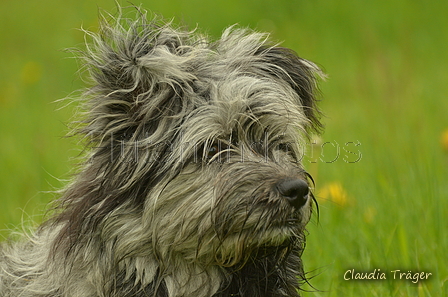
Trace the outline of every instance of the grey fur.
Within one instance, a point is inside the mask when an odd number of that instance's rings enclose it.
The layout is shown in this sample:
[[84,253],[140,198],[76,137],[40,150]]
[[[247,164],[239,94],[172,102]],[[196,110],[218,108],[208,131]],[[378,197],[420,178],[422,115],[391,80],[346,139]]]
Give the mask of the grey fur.
[[310,218],[314,197],[305,189],[304,200],[297,204],[296,193],[290,194],[291,184],[312,180],[302,167],[301,160],[309,133],[320,129],[319,114],[315,106],[316,77],[321,72],[314,64],[298,57],[293,51],[270,44],[269,35],[235,27],[227,28],[218,41],[212,42],[200,34],[176,28],[157,19],[147,21],[146,12],[138,8],[135,20],[122,17],[103,16],[99,34],[87,32],[92,40],[81,54],[93,83],[82,96],[84,111],[76,131],[86,140],[86,161],[55,203],[55,214],[32,234],[17,241],[3,244],[0,250],[0,296],[17,297],[112,297],[135,296],[299,296],[300,283],[306,280],[300,257],[305,244],[305,226]]

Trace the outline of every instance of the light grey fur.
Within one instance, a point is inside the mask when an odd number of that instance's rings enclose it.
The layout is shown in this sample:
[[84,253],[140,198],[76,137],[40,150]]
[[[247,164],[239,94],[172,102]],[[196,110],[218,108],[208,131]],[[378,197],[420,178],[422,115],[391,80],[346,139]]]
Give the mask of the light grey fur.
[[[55,216],[40,226],[36,232],[17,241],[3,244],[0,248],[0,296],[34,297],[211,296],[298,296],[298,278],[306,281],[300,257],[305,241],[305,225],[310,220],[313,199],[309,198],[300,209],[292,208],[275,187],[279,180],[290,179],[308,180],[309,176],[300,164],[309,133],[320,128],[314,97],[318,67],[270,43],[268,35],[235,27],[227,28],[218,41],[212,42],[200,34],[175,28],[156,19],[148,23],[144,10],[137,9],[137,20],[107,16],[102,19],[100,33],[87,32],[91,41],[81,54],[93,83],[82,96],[84,112],[76,130],[86,142],[86,160],[73,180],[62,192],[55,205]],[[272,286],[252,285],[239,271],[253,275],[254,280],[268,283],[268,277],[276,275]]]

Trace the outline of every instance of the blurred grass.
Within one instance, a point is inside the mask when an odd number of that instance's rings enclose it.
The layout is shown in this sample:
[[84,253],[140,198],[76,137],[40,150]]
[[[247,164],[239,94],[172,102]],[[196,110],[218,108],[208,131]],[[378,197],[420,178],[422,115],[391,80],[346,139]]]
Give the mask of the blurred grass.
[[[305,269],[315,276],[310,283],[320,291],[309,293],[305,296],[448,296],[448,235],[448,181],[448,136],[448,99],[448,53],[448,2],[390,0],[368,1],[344,0],[340,1],[234,0],[202,1],[149,1],[144,1],[143,7],[192,26],[196,25],[217,38],[225,26],[235,23],[273,32],[274,39],[285,40],[284,45],[295,49],[300,55],[321,64],[330,77],[322,86],[324,97],[321,107],[325,113],[326,131],[321,141],[339,144],[339,157],[335,162],[325,163],[338,153],[334,146],[325,146],[322,159],[314,162],[319,155],[304,160],[316,180],[316,191],[320,205],[319,222],[316,215],[309,227],[308,243],[304,255]],[[63,5],[55,0],[31,1],[10,1],[0,1],[0,53],[3,58],[0,67],[0,185],[1,193],[0,236],[5,236],[23,220],[39,220],[47,202],[55,197],[47,191],[61,187],[71,168],[70,158],[77,155],[76,140],[63,138],[75,106],[57,110],[61,106],[52,102],[68,95],[83,86],[77,74],[77,62],[60,49],[81,45],[84,35],[75,28],[95,29],[97,22],[97,6],[113,12],[115,8],[113,1],[65,1]],[[413,284],[408,281],[344,281],[343,274],[349,269],[371,272],[375,269],[430,272],[434,275],[428,280]],[[363,153],[358,163],[343,162],[351,155],[343,149],[347,141],[361,144],[351,151]]]

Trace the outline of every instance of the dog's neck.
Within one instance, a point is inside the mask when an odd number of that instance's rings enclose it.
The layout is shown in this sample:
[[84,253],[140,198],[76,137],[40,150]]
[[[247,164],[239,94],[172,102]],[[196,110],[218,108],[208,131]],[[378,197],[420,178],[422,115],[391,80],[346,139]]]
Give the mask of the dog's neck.
[[[301,251],[300,247],[295,247],[272,248],[268,248],[258,251],[257,255],[249,259],[243,264],[232,267],[216,269],[217,267],[196,274],[189,279],[183,285],[181,279],[177,279],[176,272],[172,275],[167,275],[158,271],[154,277],[153,281],[144,288],[138,290],[134,287],[135,279],[129,278],[118,286],[123,290],[127,287],[126,293],[132,292],[133,296],[155,296],[159,297],[195,295],[196,296],[227,297],[231,296],[240,297],[300,297],[299,290],[300,282],[305,280],[304,274],[300,257]],[[220,283],[219,288],[215,284]],[[197,277],[201,279],[195,279]]]
[[299,256],[301,252],[294,249],[290,250],[286,248],[281,249],[277,248],[264,249],[256,258],[250,260],[241,267],[236,270],[231,268],[228,269],[229,279],[213,297],[235,296],[242,297],[275,297],[286,296],[291,297],[300,296],[298,291],[300,278],[303,275],[302,264]]

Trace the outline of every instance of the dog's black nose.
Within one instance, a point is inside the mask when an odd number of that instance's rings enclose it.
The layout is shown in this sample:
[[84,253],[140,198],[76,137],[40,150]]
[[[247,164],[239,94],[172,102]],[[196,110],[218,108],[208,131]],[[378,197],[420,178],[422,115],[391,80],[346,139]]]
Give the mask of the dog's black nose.
[[309,191],[309,187],[307,183],[303,180],[299,179],[287,179],[277,182],[277,188],[279,192],[294,208],[298,209],[303,206],[306,202],[308,198]]

